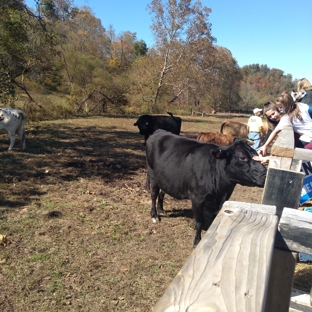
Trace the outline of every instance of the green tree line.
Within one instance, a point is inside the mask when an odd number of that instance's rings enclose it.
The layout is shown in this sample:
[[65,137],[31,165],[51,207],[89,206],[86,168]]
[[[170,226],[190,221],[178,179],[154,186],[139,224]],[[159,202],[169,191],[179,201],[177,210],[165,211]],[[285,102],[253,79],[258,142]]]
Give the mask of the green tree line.
[[78,7],[70,0],[36,0],[35,10],[28,7],[23,0],[0,0],[0,96],[1,106],[18,106],[25,110],[31,119],[54,118],[80,114],[119,113],[124,114],[162,113],[169,110],[178,114],[188,114],[192,107],[206,112],[215,111],[247,111],[277,97],[282,91],[294,89],[294,83],[291,75],[285,75],[281,69],[271,69],[264,65],[254,64],[240,68],[229,50],[216,44],[216,39],[212,34],[209,18],[211,9],[191,0],[152,0],[148,6],[152,21],[151,28],[155,43],[148,48],[144,40],[138,40],[136,34],[128,31],[117,34],[111,24],[106,30],[88,6]]

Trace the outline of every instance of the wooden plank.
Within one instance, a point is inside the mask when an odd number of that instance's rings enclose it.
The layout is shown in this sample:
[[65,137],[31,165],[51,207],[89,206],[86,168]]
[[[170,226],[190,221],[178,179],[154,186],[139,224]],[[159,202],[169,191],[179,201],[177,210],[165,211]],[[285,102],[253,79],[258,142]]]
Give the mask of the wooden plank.
[[262,200],[262,204],[269,205],[275,205],[277,210],[277,214],[280,219],[282,213],[283,207],[289,207],[297,209],[299,207],[300,197],[301,192],[304,178],[305,177],[304,173],[299,172],[295,172],[288,170],[284,170],[273,168],[269,168],[267,174]]
[[293,159],[299,159],[308,161],[312,161],[312,150],[305,149],[299,148],[295,148],[294,153]]
[[294,303],[296,302],[291,302],[291,309],[290,307],[289,312],[312,312],[312,308],[311,306],[307,306],[302,304]]
[[[279,232],[277,233],[272,265],[271,274],[268,291],[267,305],[265,311],[268,312],[273,312],[277,311],[282,312],[287,312],[289,300],[292,288],[294,274],[297,256],[297,253],[288,251],[290,250],[297,251],[308,251],[308,248],[312,245],[309,239],[304,242],[301,234],[305,233],[304,236],[305,238],[309,236],[311,232],[311,228],[307,232],[306,228],[309,228],[311,224],[310,218],[305,214],[312,214],[310,213],[290,208],[284,208],[282,216],[279,225]],[[301,233],[300,227],[303,227],[303,233]],[[305,222],[310,223],[310,225],[305,224]],[[276,248],[284,249],[283,251]],[[305,311],[301,309],[300,311]]]
[[269,166],[267,167],[272,168],[273,168],[289,170],[291,167],[292,162],[292,158],[283,157],[277,156],[271,155],[273,156],[270,156]]
[[[250,203],[243,203],[237,204],[225,203],[212,224],[198,245],[154,308],[154,312],[177,311],[212,311],[251,312],[263,311],[270,272],[270,268],[278,219],[275,214],[275,207],[270,206],[269,213],[258,212],[260,204],[252,211]],[[263,210],[269,209],[262,205]]]
[[296,210],[289,208],[284,208],[282,216],[279,223],[279,230],[280,234],[278,239],[276,241],[276,247],[287,250],[309,254],[312,254],[312,240],[307,238],[311,236],[312,230],[312,213],[304,211]]
[[[295,153],[294,146],[294,137],[292,127],[285,127],[281,132],[272,147],[271,152],[272,164],[269,168],[263,195],[262,204],[276,204],[278,217],[281,217],[284,207],[298,208],[304,176],[304,174],[300,175],[301,166],[303,158],[292,159]],[[271,274],[268,289],[268,294],[265,311],[268,312],[289,312],[289,304],[296,261],[297,254],[275,248],[273,255],[273,260],[271,270]],[[285,246],[285,243],[279,231],[276,241],[281,241]],[[284,161],[285,157],[292,160],[289,169],[289,160]]]
[[293,128],[290,126],[285,126],[278,136],[276,140],[271,149],[271,155],[274,155],[284,157],[293,158],[294,154],[294,135]]
[[273,262],[272,260],[270,279],[268,287],[268,292],[265,310],[265,312],[288,312],[289,308],[293,280],[296,262],[296,254],[292,254],[291,252],[275,249],[273,255]]
[[222,208],[225,209],[246,209],[251,210],[256,212],[260,212],[266,214],[276,214],[276,207],[273,205],[268,205],[252,203],[239,202],[235,201],[227,201],[223,204]]
[[302,160],[289,158],[285,157],[281,157],[272,155],[271,154],[269,163],[268,168],[273,168],[289,170],[293,171],[300,172],[302,163]]
[[[273,259],[268,289],[268,296],[265,311],[268,312],[288,312],[293,278],[296,262],[296,256],[289,251],[285,251],[274,248]],[[278,218],[281,217],[284,207],[298,208],[299,206],[301,191],[304,177],[305,177],[304,173],[296,172],[288,170],[283,170],[276,168],[269,168],[268,171],[262,200],[262,204],[272,204],[276,205]],[[295,163],[292,162],[291,168],[296,167]],[[296,170],[300,170],[297,162],[297,167]]]
[[293,159],[291,165],[290,170],[298,172],[300,172],[302,164],[302,160],[297,159]]

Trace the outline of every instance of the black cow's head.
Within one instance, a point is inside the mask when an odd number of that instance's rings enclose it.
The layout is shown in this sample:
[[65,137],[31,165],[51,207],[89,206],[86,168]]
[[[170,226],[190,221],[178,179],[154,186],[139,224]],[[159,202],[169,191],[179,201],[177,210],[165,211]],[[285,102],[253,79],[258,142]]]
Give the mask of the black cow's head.
[[150,131],[150,119],[148,115],[144,115],[140,116],[134,125],[138,127],[141,135],[145,135],[149,133]]
[[216,158],[223,162],[224,168],[226,172],[228,177],[234,182],[240,184],[244,186],[254,186],[263,187],[265,182],[266,174],[267,170],[261,163],[254,160],[253,159],[254,156],[258,155],[257,152],[248,145],[245,140],[239,139],[235,139],[234,143],[228,147],[220,147],[212,150],[212,155]]

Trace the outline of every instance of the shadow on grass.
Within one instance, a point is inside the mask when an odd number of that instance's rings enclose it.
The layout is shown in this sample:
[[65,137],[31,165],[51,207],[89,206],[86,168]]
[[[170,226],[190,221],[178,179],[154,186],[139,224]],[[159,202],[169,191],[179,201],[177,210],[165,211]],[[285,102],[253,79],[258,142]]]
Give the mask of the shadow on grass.
[[167,210],[165,215],[162,217],[175,218],[183,217],[191,219],[193,218],[193,213],[191,209],[183,208],[185,209],[181,209],[177,210],[177,209],[169,211]]
[[[17,139],[13,152],[7,152],[8,139],[6,135],[0,137],[0,173],[1,177],[0,200],[0,206],[16,208],[25,205],[31,201],[30,196],[41,195],[40,185],[58,184],[83,178],[87,179],[98,178],[102,179],[104,183],[122,179],[135,174],[137,170],[144,169],[146,165],[145,156],[145,148],[143,144],[143,137],[138,133],[135,127],[129,131],[116,126],[78,126],[74,124],[66,124],[65,120],[62,124],[43,123],[33,126],[27,131],[26,140],[27,147],[25,152],[19,152],[19,139]],[[20,199],[15,201],[10,199],[15,195]]]
[[[1,179],[0,196],[3,205],[17,208],[28,204],[32,201],[31,197],[43,195],[41,185],[55,185],[82,179],[94,179],[99,178],[104,184],[128,178],[136,174],[138,170],[145,170],[146,166],[144,141],[143,136],[138,133],[138,129],[133,124],[137,117],[124,117],[120,116],[106,117],[89,117],[38,123],[26,126],[26,152],[19,152],[19,140],[17,139],[13,152],[7,152],[8,136],[0,136],[0,175]],[[181,132],[181,135],[196,138],[198,132]],[[202,122],[217,123],[219,121],[203,119]],[[188,119],[184,122],[201,122],[197,119]]]
[[[180,217],[189,219],[193,219],[194,217],[192,209],[184,208],[181,209],[165,210],[165,213],[160,215],[160,218],[180,218]],[[208,211],[204,210],[204,219],[203,230],[207,231],[213,220],[211,217],[211,214],[210,214],[206,212]]]

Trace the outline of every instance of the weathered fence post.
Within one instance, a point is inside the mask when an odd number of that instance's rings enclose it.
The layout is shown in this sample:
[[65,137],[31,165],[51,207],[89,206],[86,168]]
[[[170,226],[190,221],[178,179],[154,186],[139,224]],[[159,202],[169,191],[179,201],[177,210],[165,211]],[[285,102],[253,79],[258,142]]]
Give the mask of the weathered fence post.
[[[304,178],[304,174],[299,172],[301,167],[301,161],[293,160],[294,154],[294,135],[292,127],[285,127],[276,140],[271,149],[271,157],[262,199],[262,203],[267,205],[274,204],[277,210],[277,217],[281,217],[284,207],[288,207],[296,209],[299,207],[300,196]],[[271,270],[270,282],[268,289],[268,296],[267,305],[265,311],[268,312],[287,312],[289,309],[289,304],[292,288],[292,284],[295,268],[297,255],[287,251],[275,249],[273,255],[273,260]],[[276,236],[280,237],[279,232]]]
[[304,173],[300,173],[301,163],[293,159],[295,151],[294,146],[294,137],[292,127],[285,127],[276,140],[271,150],[271,157],[262,199],[262,204],[271,205],[275,205],[277,209],[277,214],[280,219],[284,207],[289,207],[297,209],[299,205],[304,176]]
[[163,312],[208,311],[251,312],[263,311],[269,278],[271,262],[278,220],[275,207],[257,204],[230,202],[226,202],[214,221],[198,245],[167,289],[154,308],[154,312]]

